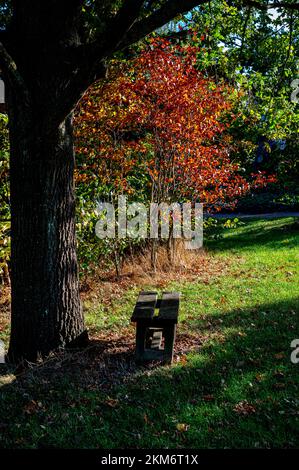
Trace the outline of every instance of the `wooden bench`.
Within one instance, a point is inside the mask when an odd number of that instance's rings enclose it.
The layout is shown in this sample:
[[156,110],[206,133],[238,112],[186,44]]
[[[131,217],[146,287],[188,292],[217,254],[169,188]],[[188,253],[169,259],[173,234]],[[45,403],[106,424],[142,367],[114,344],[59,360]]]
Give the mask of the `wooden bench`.
[[160,300],[156,292],[141,291],[139,295],[135,306],[131,321],[136,323],[136,362],[141,364],[151,361],[160,361],[166,364],[170,364],[173,359],[173,352],[179,308],[180,294],[177,292],[163,292]]

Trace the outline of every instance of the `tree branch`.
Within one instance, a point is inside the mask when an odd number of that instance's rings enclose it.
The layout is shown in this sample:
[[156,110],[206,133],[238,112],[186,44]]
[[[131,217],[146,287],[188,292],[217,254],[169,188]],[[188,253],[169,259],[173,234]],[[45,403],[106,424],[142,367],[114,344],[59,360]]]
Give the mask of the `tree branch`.
[[119,48],[122,49],[132,44],[145,37],[145,36],[166,24],[178,15],[185,13],[200,5],[207,3],[208,0],[169,0],[160,8],[147,17],[136,22],[123,38]]
[[[79,64],[81,61],[88,62],[95,71],[100,60],[111,57],[116,51],[123,50],[146,36],[150,33],[163,26],[180,14],[186,13],[194,8],[208,3],[208,0],[165,0],[161,7],[154,11],[145,18],[140,18],[140,12],[145,3],[145,0],[125,0],[117,15],[107,23],[105,30],[93,42],[75,47],[71,52]],[[274,0],[269,4],[262,3],[258,0],[242,0],[243,7],[254,7],[260,9],[267,9],[281,7],[295,9],[299,9],[299,3],[289,3],[284,0],[280,2]],[[149,2],[146,7],[152,4]]]
[[3,74],[5,78],[15,86],[22,87],[24,86],[24,82],[23,79],[19,73],[16,65],[14,61],[7,51],[2,42],[0,42],[0,66]]
[[241,60],[243,55],[244,43],[247,27],[251,14],[251,6],[248,6],[246,15],[243,27],[241,43],[241,45],[239,53],[239,60]]
[[119,44],[140,15],[144,0],[125,0],[117,13],[112,19],[108,20],[104,30],[91,42],[79,45],[80,46],[68,48],[67,53],[74,64],[81,64],[82,74],[85,80],[87,69],[90,79],[90,83],[92,83],[98,75],[103,76],[103,59],[105,59],[121,48]]
[[113,19],[111,23],[107,28],[109,32],[108,35],[108,43],[111,43],[111,39],[115,43],[116,41],[116,49],[118,46],[118,42],[122,40],[123,36],[131,29],[133,25],[136,21],[140,13],[141,8],[144,3],[144,0],[126,0],[114,19]]
[[[189,11],[196,7],[209,2],[206,0],[168,0],[162,7],[143,20],[140,20],[136,22],[124,37],[120,44],[120,48],[124,48],[148,35],[151,32],[166,24],[178,15]],[[257,0],[243,0],[243,6],[254,7],[258,9],[265,9],[282,8],[294,10],[299,10],[299,2],[295,3],[290,3],[286,1],[274,1],[268,4],[261,3]]]
[[111,53],[119,49],[119,43],[131,28],[136,21],[140,14],[141,9],[144,3],[144,0],[126,0],[116,15],[107,24],[105,28],[105,32],[101,34],[91,43],[83,47],[84,56],[87,53],[94,60],[104,53],[102,52],[111,50]]

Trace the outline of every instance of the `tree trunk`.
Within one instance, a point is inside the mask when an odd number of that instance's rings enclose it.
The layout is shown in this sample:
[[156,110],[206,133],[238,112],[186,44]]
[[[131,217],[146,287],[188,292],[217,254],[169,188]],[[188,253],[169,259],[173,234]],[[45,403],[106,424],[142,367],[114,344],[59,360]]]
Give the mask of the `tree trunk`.
[[11,267],[12,308],[11,337],[8,357],[15,362],[24,359],[34,362],[39,355],[44,356],[53,350],[70,345],[87,338],[80,302],[76,250],[75,221],[75,204],[73,183],[74,155],[72,135],[72,115],[54,129],[47,125],[47,110],[37,109],[35,113],[24,108],[14,99],[10,99],[9,108],[11,152],[11,210],[12,228]]

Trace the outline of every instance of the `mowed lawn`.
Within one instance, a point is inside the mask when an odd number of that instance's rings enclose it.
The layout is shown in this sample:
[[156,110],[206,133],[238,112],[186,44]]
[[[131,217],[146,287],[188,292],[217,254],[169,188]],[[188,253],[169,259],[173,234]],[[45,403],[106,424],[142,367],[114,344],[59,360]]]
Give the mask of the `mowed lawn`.
[[[134,330],[128,324],[134,301],[138,291],[137,287],[126,292],[108,308],[100,306],[88,314],[87,322],[96,339],[87,351],[76,351],[73,356],[54,357],[45,365],[35,367],[15,378],[14,371],[2,366],[0,409],[0,447],[161,448],[247,448],[299,447],[299,364],[291,363],[291,341],[299,336],[299,235],[298,222],[295,218],[247,221],[241,228],[225,232],[223,239],[206,242],[206,247],[216,265],[219,261],[219,273],[190,282],[186,279],[170,283],[167,288],[181,291],[182,297],[175,361],[171,367],[135,367],[133,354]],[[149,288],[157,288],[154,282]]]

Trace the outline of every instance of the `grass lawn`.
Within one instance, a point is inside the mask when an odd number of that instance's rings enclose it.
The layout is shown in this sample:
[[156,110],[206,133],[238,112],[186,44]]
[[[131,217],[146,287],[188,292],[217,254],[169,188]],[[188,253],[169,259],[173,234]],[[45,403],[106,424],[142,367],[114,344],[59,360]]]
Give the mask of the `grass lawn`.
[[[248,221],[238,229],[225,232],[224,238],[207,242],[208,251],[219,268],[219,273],[192,281],[183,278],[170,283],[166,288],[182,291],[182,300],[176,347],[175,363],[170,367],[136,367],[134,363],[134,329],[128,324],[138,287],[130,289],[108,307],[98,306],[88,311],[87,318],[93,340],[90,349],[69,355],[54,357],[45,364],[31,369],[16,378],[13,371],[2,366],[0,410],[0,446],[4,447],[157,448],[230,448],[299,447],[299,364],[292,364],[290,359],[292,339],[299,338],[299,229],[293,218],[288,219]],[[7,329],[0,332],[3,339],[7,340]],[[154,282],[147,287],[162,290]]]

